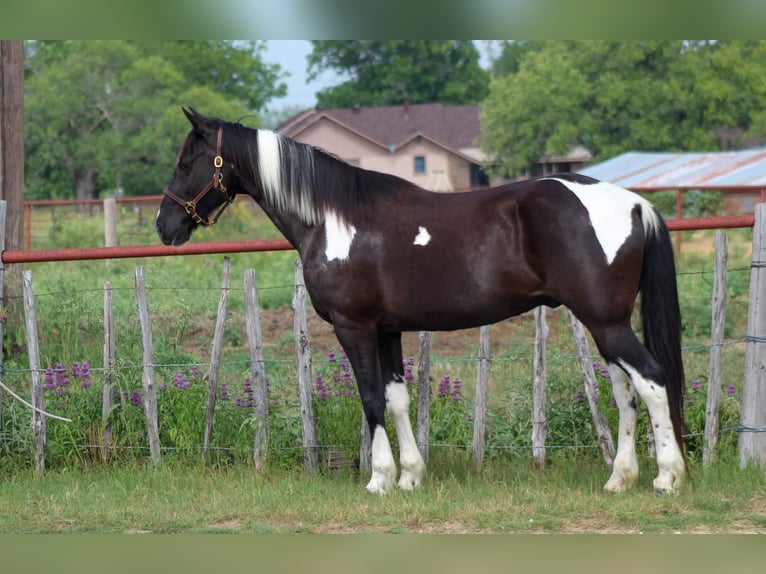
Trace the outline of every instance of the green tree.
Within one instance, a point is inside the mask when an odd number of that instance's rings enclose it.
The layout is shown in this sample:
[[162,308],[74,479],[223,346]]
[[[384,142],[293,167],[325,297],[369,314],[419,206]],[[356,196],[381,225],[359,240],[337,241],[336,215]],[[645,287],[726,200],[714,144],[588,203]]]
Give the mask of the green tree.
[[340,85],[322,90],[317,95],[318,105],[328,108],[347,108],[356,105],[368,106],[399,105],[406,100],[412,103],[440,102],[450,104],[479,103],[487,94],[489,73],[479,66],[479,52],[471,41],[400,40],[376,41],[356,40],[352,41],[333,40],[329,41],[313,41],[313,51],[308,57],[309,81],[325,70],[334,70],[348,76],[348,80]]
[[[124,41],[68,41],[64,42],[31,42],[27,44],[27,71],[25,79],[25,112],[26,188],[28,197],[47,198],[94,198],[104,191],[122,187],[127,195],[160,193],[169,179],[177,149],[189,126],[179,108],[185,105],[194,106],[207,114],[236,119],[253,113],[252,103],[262,105],[270,98],[284,93],[284,86],[275,85],[279,67],[266,66],[260,78],[257,65],[249,69],[239,61],[260,57],[251,44],[223,45],[219,42],[142,44]],[[196,75],[198,61],[208,73]],[[199,58],[185,58],[185,49]],[[203,57],[206,47],[214,56]]]
[[766,135],[766,42],[603,41],[546,41],[539,50],[529,50],[522,54],[516,72],[494,79],[482,108],[483,148],[496,159],[491,171],[504,176],[534,171],[536,161],[548,154],[564,154],[573,146],[582,145],[602,160],[629,150],[674,151],[728,149],[763,140]]

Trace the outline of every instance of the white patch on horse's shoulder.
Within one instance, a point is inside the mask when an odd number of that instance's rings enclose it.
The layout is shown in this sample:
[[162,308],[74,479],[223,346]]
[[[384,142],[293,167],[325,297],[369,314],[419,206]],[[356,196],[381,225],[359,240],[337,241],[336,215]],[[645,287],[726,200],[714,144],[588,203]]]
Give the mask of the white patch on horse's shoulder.
[[619,250],[632,232],[632,212],[635,207],[639,206],[644,227],[645,234],[654,233],[659,224],[659,220],[654,209],[649,202],[637,194],[618,186],[607,182],[587,183],[579,183],[553,177],[548,179],[557,181],[569,189],[579,200],[587,210],[592,227],[605,255],[608,265],[613,262]]
[[342,219],[333,212],[328,212],[325,217],[325,223],[326,245],[325,254],[328,261],[335,260],[344,261],[348,259],[352,243],[356,233],[356,228]]
[[431,241],[431,236],[425,227],[419,225],[418,232],[414,240],[413,245],[426,246]]

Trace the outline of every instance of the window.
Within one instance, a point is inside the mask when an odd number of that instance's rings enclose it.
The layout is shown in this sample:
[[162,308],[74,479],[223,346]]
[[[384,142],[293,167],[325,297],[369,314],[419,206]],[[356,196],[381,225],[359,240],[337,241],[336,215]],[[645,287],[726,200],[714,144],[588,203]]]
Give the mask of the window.
[[414,174],[422,174],[426,173],[425,156],[414,156]]

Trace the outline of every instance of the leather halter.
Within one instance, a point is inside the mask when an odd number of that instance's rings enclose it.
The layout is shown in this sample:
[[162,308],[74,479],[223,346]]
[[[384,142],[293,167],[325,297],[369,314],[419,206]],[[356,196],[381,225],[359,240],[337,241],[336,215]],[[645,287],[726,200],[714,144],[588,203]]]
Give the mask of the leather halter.
[[[221,155],[222,141],[222,127],[219,127],[217,135],[217,144],[216,155],[213,161],[215,171],[212,179],[196,197],[190,201],[186,201],[169,191],[169,189],[165,189],[165,195],[178,204],[181,205],[197,224],[204,226],[210,226],[215,224],[225,209],[234,201],[235,197],[229,194],[222,181],[221,169],[223,165],[223,160]],[[218,189],[223,195],[225,200],[212,219],[210,218],[204,219],[196,212],[196,206],[211,189]]]

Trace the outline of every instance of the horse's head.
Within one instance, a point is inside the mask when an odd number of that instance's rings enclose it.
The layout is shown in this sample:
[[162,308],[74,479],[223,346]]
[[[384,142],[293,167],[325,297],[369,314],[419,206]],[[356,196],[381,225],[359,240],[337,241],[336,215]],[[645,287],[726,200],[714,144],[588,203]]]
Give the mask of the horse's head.
[[165,191],[156,220],[156,229],[163,243],[167,245],[181,245],[187,241],[198,225],[208,226],[213,225],[226,207],[233,201],[237,188],[233,166],[222,156],[223,134],[223,125],[221,121],[205,117],[193,110],[183,109],[184,113],[191,123],[192,128],[178,154],[175,168],[172,178]]

